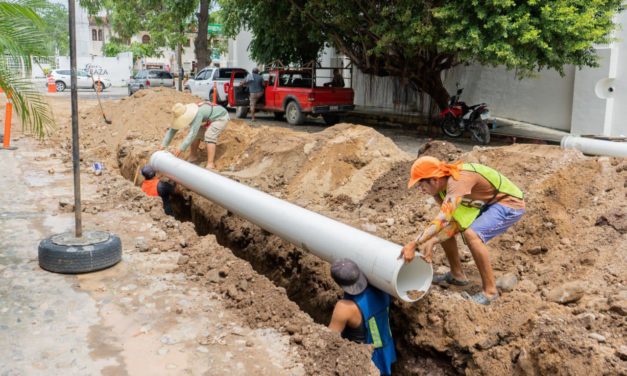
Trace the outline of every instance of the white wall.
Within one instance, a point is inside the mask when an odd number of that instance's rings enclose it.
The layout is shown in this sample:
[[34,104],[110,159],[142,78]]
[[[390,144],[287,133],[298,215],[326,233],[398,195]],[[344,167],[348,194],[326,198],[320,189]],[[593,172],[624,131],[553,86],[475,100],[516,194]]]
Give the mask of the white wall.
[[[428,96],[423,96],[422,100],[416,90],[410,85],[403,85],[398,77],[379,77],[362,73],[357,67],[353,67],[352,74],[353,75],[352,84],[355,94],[354,105],[385,110],[392,110],[402,112],[427,112],[430,104]],[[346,81],[347,87],[350,81]]]
[[[126,86],[132,73],[133,58],[131,52],[119,54],[117,57],[110,57],[94,56],[90,57],[81,56],[77,57],[77,69],[84,69],[89,68],[97,70],[102,76],[111,80],[113,86]],[[60,69],[70,69],[70,61],[69,57],[59,57],[58,65]]]
[[91,31],[89,25],[89,16],[87,12],[84,8],[80,7],[79,2],[75,0],[68,0],[71,1],[75,1],[75,20],[76,48],[76,52],[77,56],[89,56],[91,49]]
[[613,93],[613,110],[611,118],[611,124],[607,130],[607,134],[611,136],[627,136],[627,13],[623,12],[617,19],[620,24],[624,26],[617,34],[618,41],[615,44],[616,51],[615,70],[616,77],[612,83]]
[[228,67],[234,67],[243,68],[250,71],[258,64],[250,58],[248,48],[252,39],[252,34],[246,30],[242,30],[235,39],[228,39],[228,49],[226,63]]
[[610,72],[613,49],[611,48],[596,49],[599,57],[599,67],[595,68],[585,68],[577,71],[575,77],[575,89],[573,97],[572,124],[571,133],[579,135],[602,134],[604,130],[604,125],[606,122],[606,116],[611,116],[612,99],[608,100],[610,94],[604,84],[608,81],[608,77],[612,76]]
[[455,94],[455,83],[459,81],[460,87],[465,88],[461,98],[468,104],[487,103],[492,115],[545,126],[551,128],[568,131],[570,129],[572,106],[574,69],[571,65],[564,68],[565,77],[561,77],[556,71],[544,71],[537,73],[536,77],[519,80],[515,75],[515,71],[509,71],[502,67],[485,67],[478,65],[459,66],[446,73],[445,85],[450,94]]

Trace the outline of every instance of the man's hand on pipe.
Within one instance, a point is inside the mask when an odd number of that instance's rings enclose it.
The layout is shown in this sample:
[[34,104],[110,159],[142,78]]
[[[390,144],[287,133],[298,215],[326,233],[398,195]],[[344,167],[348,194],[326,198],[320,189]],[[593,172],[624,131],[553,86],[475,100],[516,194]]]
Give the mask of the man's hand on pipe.
[[181,150],[177,149],[172,149],[172,151],[171,151],[174,156],[179,157],[181,154],[182,153]]
[[407,243],[402,249],[400,254],[398,258],[403,258],[405,262],[409,263],[410,262],[414,259],[415,255],[416,246],[416,242],[414,241],[410,241],[412,242]]
[[426,242],[419,247],[421,252],[420,256],[424,261],[428,263],[432,263],[433,246],[434,247],[436,243],[437,245],[437,240],[438,239],[434,238]]

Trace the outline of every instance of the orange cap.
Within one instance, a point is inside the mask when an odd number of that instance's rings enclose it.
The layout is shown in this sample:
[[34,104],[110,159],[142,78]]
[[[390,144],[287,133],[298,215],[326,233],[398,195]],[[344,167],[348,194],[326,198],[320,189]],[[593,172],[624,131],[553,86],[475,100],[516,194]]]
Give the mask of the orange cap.
[[457,180],[461,169],[461,165],[463,162],[459,161],[449,164],[430,156],[424,156],[419,158],[413,163],[410,174],[410,178],[408,182],[408,188],[410,188],[418,182],[419,180],[429,178],[436,178],[450,176]]

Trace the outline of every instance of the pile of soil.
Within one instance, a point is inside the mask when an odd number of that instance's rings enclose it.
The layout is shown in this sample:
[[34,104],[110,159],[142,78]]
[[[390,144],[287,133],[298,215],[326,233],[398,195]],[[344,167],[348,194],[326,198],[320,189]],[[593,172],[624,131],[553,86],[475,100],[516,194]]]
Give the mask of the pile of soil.
[[[627,159],[592,157],[546,145],[516,145],[494,148],[478,147],[466,154],[447,142],[433,141],[416,152],[444,159],[483,163],[499,170],[522,188],[526,195],[527,212],[522,221],[489,243],[491,261],[501,289],[501,298],[487,308],[463,300],[461,292],[479,292],[481,281],[468,250],[459,240],[464,269],[472,283],[464,288],[452,286],[433,287],[429,294],[414,305],[395,301],[392,311],[392,324],[400,357],[395,371],[400,374],[452,373],[483,374],[627,374],[625,338],[627,309],[626,264],[627,234]],[[415,156],[402,152],[389,140],[369,128],[344,123],[315,134],[303,134],[284,129],[248,127],[245,122],[232,120],[218,143],[217,165],[224,175],[403,245],[416,236],[439,210],[434,200],[406,187],[409,169]],[[285,290],[268,289],[286,295],[318,323],[326,323],[340,291],[329,277],[328,264],[194,194],[186,192],[188,208],[185,217],[194,221],[197,233],[215,233],[219,241],[253,266],[257,279],[260,273]],[[106,158],[129,180],[157,146],[172,116],[168,111],[175,102],[198,102],[197,98],[168,90],[145,90],[125,100],[105,104],[105,110],[113,119],[113,126],[105,126],[96,107],[82,112],[86,158]],[[217,265],[212,255],[200,248],[188,254],[192,261],[182,267],[190,277],[205,283]],[[246,313],[251,325],[270,323],[268,310],[282,309],[273,303]],[[260,300],[240,298],[242,292],[224,287],[223,296],[239,309]],[[441,247],[434,255],[434,269],[445,271],[446,261]],[[352,359],[337,345],[332,346],[343,359],[357,367],[363,359]],[[309,329],[299,334],[294,330],[294,343],[308,344]],[[227,274],[235,286],[249,277]],[[286,325],[291,316],[280,314],[276,325]],[[325,332],[320,325],[306,324],[316,332]],[[309,373],[325,373],[312,364]],[[306,354],[313,349],[302,344],[301,350]]]

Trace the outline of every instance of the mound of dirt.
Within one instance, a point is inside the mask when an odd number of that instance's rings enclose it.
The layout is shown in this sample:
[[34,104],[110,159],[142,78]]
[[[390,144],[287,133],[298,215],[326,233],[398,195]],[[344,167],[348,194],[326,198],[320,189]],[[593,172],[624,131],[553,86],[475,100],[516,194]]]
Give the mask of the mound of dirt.
[[[386,172],[394,163],[411,159],[396,147],[393,142],[370,128],[347,124],[336,125],[316,134],[297,132],[287,129],[270,127],[252,128],[245,121],[232,120],[220,138],[216,153],[216,166],[227,175],[252,184],[265,191],[276,192],[293,201],[308,203],[326,195],[336,197],[342,195],[350,196],[354,200],[361,200],[370,189],[372,183]],[[84,135],[82,145],[92,150],[92,155],[115,165],[119,162],[113,158],[123,143],[133,143],[135,148],[146,146],[141,162],[146,163],[152,151],[156,151],[160,142],[172,120],[171,108],[175,102],[196,103],[201,101],[198,97],[165,88],[141,90],[130,97],[104,103],[104,110],[112,122],[111,126],[106,124],[97,108],[89,108],[80,112],[80,124]],[[172,145],[178,145],[187,132],[183,131],[177,133]]]

